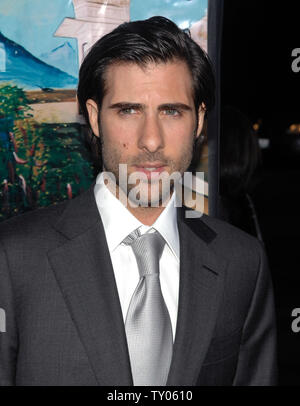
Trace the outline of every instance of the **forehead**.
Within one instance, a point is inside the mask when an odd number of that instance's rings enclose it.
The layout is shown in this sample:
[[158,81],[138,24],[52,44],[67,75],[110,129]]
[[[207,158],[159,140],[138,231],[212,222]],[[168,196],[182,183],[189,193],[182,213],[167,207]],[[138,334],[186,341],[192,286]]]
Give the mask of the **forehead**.
[[191,73],[185,62],[181,61],[174,61],[165,63],[150,63],[144,66],[141,66],[135,63],[122,63],[114,64],[108,67],[105,76],[105,85],[106,93],[104,99],[110,102],[129,101],[137,102],[155,97],[158,99],[165,99],[166,102],[182,102],[191,103],[193,98],[193,89]]

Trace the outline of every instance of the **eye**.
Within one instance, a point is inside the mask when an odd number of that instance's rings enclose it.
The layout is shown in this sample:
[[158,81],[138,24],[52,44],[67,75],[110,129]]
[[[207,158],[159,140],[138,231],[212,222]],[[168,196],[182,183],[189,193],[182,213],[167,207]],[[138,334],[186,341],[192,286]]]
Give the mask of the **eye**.
[[170,116],[180,116],[181,114],[181,112],[179,110],[175,109],[166,109],[165,111],[164,109],[164,114]]
[[127,108],[123,108],[119,110],[119,114],[124,115],[130,115],[136,113],[136,109],[129,107]]

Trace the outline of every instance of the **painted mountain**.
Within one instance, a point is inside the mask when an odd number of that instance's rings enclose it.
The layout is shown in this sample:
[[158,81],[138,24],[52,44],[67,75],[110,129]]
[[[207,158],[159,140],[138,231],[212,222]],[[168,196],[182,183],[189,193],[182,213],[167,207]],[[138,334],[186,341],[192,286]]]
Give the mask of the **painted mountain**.
[[42,61],[34,56],[24,48],[16,43],[7,38],[0,32],[0,39],[1,51],[5,56],[5,64],[2,60],[2,65],[5,65],[5,69],[1,69],[0,74],[0,81],[11,81],[27,90],[31,89],[46,88],[75,88],[77,84],[77,80],[76,78],[61,70]]
[[50,65],[56,67],[72,76],[77,77],[78,75],[77,56],[76,52],[73,48],[69,42],[65,42],[65,43],[54,49],[50,52],[41,54],[39,57],[41,60]]

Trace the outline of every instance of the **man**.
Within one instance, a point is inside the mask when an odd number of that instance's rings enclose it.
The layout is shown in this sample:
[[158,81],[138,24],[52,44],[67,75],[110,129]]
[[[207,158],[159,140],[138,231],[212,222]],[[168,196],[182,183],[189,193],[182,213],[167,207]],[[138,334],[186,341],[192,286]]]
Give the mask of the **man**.
[[[175,182],[171,182],[168,192],[162,188],[161,174],[184,173],[190,165],[194,147],[202,128],[205,112],[213,106],[213,76],[207,56],[191,38],[170,21],[161,17],[154,17],[148,20],[123,24],[95,44],[81,66],[77,100],[89,126],[101,143],[103,171],[89,190],[75,199],[9,220],[1,225],[0,278],[0,306],[6,313],[6,332],[0,335],[0,385],[272,385],[276,383],[275,329],[272,287],[264,253],[258,240],[225,223],[207,216],[193,218],[185,207],[176,208]],[[135,176],[136,182],[129,182],[131,176]]]

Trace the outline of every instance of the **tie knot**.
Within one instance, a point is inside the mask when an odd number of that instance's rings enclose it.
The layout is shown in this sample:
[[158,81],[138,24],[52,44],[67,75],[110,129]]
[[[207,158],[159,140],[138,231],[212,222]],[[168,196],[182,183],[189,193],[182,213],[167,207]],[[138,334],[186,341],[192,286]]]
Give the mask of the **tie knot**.
[[135,255],[137,261],[140,277],[156,273],[159,273],[159,261],[162,254],[164,248],[165,242],[164,238],[156,231],[153,233],[148,233],[141,235],[138,229],[133,232],[122,242],[127,245],[130,245]]

